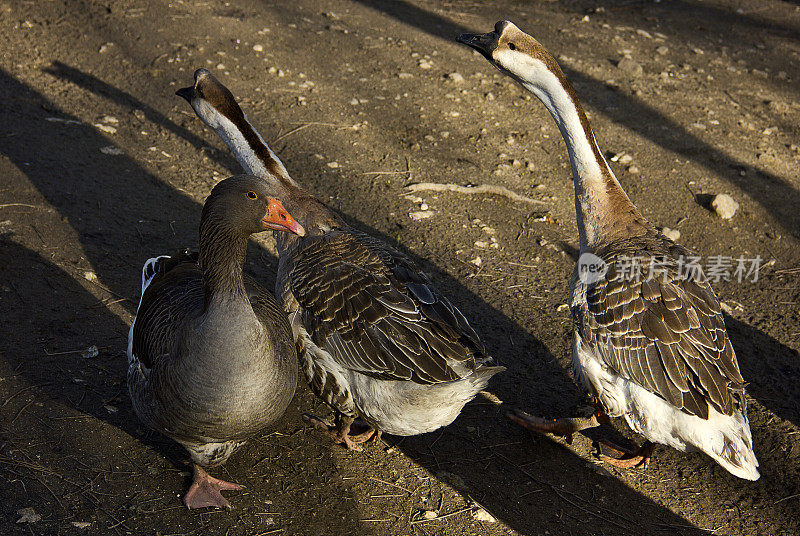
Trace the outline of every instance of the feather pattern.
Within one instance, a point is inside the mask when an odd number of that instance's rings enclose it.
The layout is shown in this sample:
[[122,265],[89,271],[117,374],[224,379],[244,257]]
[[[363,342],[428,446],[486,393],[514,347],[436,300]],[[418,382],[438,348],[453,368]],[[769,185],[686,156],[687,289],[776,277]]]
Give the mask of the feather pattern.
[[312,340],[318,346],[327,348],[342,367],[382,379],[407,380],[423,384],[430,384],[456,380],[475,369],[479,362],[489,359],[477,335],[460,312],[435,289],[431,283],[411,266],[407,258],[367,235],[353,231],[336,230],[325,234],[304,239],[293,253],[293,266],[289,274],[289,289],[302,311],[303,323],[313,335]]
[[453,421],[463,407],[502,367],[487,366],[491,360],[478,336],[466,319],[405,256],[373,237],[340,224],[335,229],[298,239],[292,236],[287,244],[279,240],[279,267],[277,291],[292,319],[301,365],[314,392],[340,413],[351,417],[360,416],[376,428],[393,434],[410,435],[432,431]]
[[[640,385],[686,413],[707,419],[709,405],[724,416],[745,410],[744,383],[725,328],[720,305],[702,272],[698,270],[683,270],[681,263],[690,257],[689,252],[660,235],[649,234],[610,243],[595,253],[609,266],[605,277],[588,284],[577,279],[575,295],[585,295],[585,300],[574,303],[572,309],[575,328],[586,345],[615,373]],[[641,269],[641,277],[635,276]]]

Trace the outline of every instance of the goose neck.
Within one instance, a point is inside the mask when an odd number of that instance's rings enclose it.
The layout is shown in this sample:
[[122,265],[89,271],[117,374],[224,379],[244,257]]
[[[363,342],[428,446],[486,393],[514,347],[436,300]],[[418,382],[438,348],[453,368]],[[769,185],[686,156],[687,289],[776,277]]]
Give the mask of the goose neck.
[[247,296],[244,285],[243,270],[246,254],[248,235],[226,226],[219,220],[212,217],[202,220],[200,228],[200,244],[199,261],[203,276],[203,282],[206,310],[213,305],[236,303]]
[[547,108],[557,125],[567,147],[574,182],[576,213],[582,251],[592,250],[609,240],[623,228],[631,230],[631,223],[643,220],[637,209],[629,200],[601,152],[586,115],[573,88],[553,60],[554,69],[540,68],[534,77],[520,80],[523,86],[534,94]]
[[222,113],[207,103],[202,102],[197,104],[196,111],[205,122],[210,125],[229,147],[237,160],[247,173],[260,177],[264,177],[270,174],[280,178],[284,183],[296,185],[283,164],[252,125],[242,110],[234,103],[226,113]]

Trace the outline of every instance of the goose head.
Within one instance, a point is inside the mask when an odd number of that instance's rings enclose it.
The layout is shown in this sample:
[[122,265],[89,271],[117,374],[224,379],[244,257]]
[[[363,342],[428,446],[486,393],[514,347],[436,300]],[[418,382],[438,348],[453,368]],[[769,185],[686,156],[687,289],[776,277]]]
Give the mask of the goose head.
[[294,218],[284,206],[285,194],[278,181],[270,181],[250,175],[237,175],[219,182],[212,190],[204,206],[201,222],[225,222],[225,225],[249,234],[270,230],[282,231],[302,236],[306,234],[304,227]]
[[243,112],[236,103],[235,99],[231,92],[206,69],[201,68],[196,70],[194,74],[194,86],[178,89],[175,94],[186,100],[192,107],[200,118],[210,127],[215,130],[220,129],[224,120],[238,123],[239,118],[243,119]]
[[457,38],[458,42],[465,44],[481,53],[487,60],[504,73],[521,82],[531,83],[544,78],[550,73],[561,73],[560,69],[555,60],[537,40],[522,31],[510,21],[501,21],[496,23],[493,31],[483,34],[462,34]]

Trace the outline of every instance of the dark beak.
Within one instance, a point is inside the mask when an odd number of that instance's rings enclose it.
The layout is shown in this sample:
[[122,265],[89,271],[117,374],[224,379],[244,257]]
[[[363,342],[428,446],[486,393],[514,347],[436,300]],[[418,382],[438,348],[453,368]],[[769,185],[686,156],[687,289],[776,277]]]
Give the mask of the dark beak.
[[491,54],[497,48],[499,40],[499,34],[495,32],[490,32],[483,34],[461,34],[457,39],[458,42],[468,45],[479,52],[491,62],[493,62]]
[[194,87],[185,87],[187,88],[182,88],[176,91],[176,95],[184,98],[187,102],[191,103],[195,95]]

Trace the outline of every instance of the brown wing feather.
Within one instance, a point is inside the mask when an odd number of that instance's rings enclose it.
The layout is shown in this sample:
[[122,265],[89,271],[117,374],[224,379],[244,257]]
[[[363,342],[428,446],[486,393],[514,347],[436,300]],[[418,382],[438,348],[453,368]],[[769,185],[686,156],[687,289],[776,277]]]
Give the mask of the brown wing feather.
[[[719,302],[702,273],[680,273],[679,257],[689,258],[689,252],[660,235],[651,235],[612,244],[596,253],[610,266],[605,277],[587,286],[585,317],[576,317],[578,327],[610,368],[689,413],[707,419],[709,406],[729,416],[735,408],[744,408],[744,384],[733,349],[728,338]],[[638,281],[630,279],[631,272],[622,266],[632,258],[644,259],[642,279]],[[654,258],[658,269],[653,278],[649,277],[649,258]]]
[[317,345],[327,350],[339,364],[346,368],[385,379],[407,380],[427,384],[458,379],[488,358],[477,335],[460,312],[446,300],[406,257],[373,238],[351,230],[335,230],[320,236],[306,238],[294,253],[294,264],[289,276],[290,291],[303,310],[303,323]]

